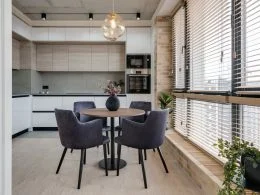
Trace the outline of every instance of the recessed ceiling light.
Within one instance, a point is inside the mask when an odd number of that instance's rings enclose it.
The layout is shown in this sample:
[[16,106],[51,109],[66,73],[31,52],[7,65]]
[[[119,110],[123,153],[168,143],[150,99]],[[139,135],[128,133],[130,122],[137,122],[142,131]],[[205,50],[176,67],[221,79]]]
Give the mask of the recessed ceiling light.
[[93,13],[89,13],[89,20],[93,20]]
[[46,13],[42,13],[41,16],[41,18],[42,20],[46,20],[47,18]]
[[139,11],[136,15],[136,19],[139,20],[141,19],[141,13]]

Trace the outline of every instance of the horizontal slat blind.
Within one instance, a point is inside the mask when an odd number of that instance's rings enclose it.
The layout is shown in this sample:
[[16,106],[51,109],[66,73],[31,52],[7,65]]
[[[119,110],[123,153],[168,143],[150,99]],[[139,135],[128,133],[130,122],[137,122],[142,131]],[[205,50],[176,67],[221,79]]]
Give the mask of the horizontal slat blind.
[[172,32],[173,40],[173,63],[175,67],[175,85],[174,87],[178,89],[184,89],[185,87],[185,39],[185,11],[184,7],[178,10],[174,16],[172,21],[173,33]]
[[194,100],[190,100],[190,106],[188,109],[188,138],[196,144],[211,154],[217,157],[218,153],[217,149],[213,146],[217,141],[219,137],[226,140],[231,141],[232,132],[231,131],[231,105],[206,102]]
[[[238,35],[242,37],[241,43],[236,43],[239,45],[235,49],[235,53],[241,53],[241,56],[237,55],[235,56],[237,61],[240,60],[238,66],[236,66],[236,74],[235,85],[237,88],[237,90],[246,90],[250,88],[260,88],[260,0],[242,0],[234,7],[236,15],[236,20],[234,20],[235,24],[239,23],[234,30],[236,31],[235,35],[233,39],[239,40]],[[241,18],[241,24],[239,22]]]
[[202,90],[211,91],[230,91],[231,87],[231,63],[232,55],[231,42],[232,38],[231,33],[231,0],[187,0],[187,10],[188,8],[187,20],[189,32],[188,34],[190,66],[190,90],[198,91]]
[[175,110],[174,114],[175,126],[175,130],[179,132],[181,134],[185,136],[187,136],[186,120],[187,118],[187,99],[176,98],[175,101]]

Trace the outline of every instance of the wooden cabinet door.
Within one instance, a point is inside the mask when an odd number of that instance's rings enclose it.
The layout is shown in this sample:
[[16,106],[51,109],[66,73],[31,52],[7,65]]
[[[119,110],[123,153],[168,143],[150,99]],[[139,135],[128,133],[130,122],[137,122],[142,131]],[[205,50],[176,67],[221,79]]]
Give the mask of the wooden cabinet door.
[[52,45],[37,45],[36,58],[36,67],[38,71],[52,71],[52,66],[53,56]]
[[108,45],[92,45],[92,71],[107,71],[109,70],[108,65]]
[[91,45],[70,45],[69,48],[69,71],[91,71]]
[[108,54],[109,62],[109,71],[125,71],[125,46],[123,45],[109,45],[109,56]]
[[52,70],[55,71],[68,71],[68,46],[66,45],[53,45],[53,66]]

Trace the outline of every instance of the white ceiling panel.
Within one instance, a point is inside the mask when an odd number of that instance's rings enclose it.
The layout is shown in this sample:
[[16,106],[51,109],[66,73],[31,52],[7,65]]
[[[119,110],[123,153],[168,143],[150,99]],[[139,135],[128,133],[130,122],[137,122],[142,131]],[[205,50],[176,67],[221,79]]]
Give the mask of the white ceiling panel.
[[[84,20],[88,18],[88,13],[94,13],[94,19],[99,20],[104,18],[106,14],[112,11],[112,0],[13,0],[13,5],[15,6],[32,19],[40,19],[40,13],[44,12],[47,13],[47,18],[50,20]],[[135,13],[140,12],[141,14],[141,19],[146,20],[150,20],[152,17],[157,7],[161,0],[115,0],[115,11],[120,14],[125,19],[136,19]],[[73,15],[69,15],[73,13]]]

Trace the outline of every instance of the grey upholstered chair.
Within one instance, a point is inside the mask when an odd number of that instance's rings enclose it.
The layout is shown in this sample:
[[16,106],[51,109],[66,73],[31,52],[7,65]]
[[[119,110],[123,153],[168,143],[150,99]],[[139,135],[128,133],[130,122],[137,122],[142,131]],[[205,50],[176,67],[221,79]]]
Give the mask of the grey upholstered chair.
[[[132,121],[127,119],[123,119],[122,124],[122,130],[123,132],[121,136],[115,138],[115,142],[118,143],[118,162],[120,161],[121,151],[121,145],[123,145],[134,148],[138,149],[139,158],[141,162],[142,169],[145,189],[147,188],[147,184],[145,170],[143,157],[142,150],[149,149],[154,149],[156,148],[159,154],[165,169],[166,173],[169,173],[164,159],[159,148],[163,143],[165,135],[166,123],[167,122],[168,110],[163,110],[161,111],[151,111],[145,122],[146,123],[140,123]],[[117,167],[117,175],[119,175],[119,167]]]
[[[145,111],[145,114],[143,115],[138,116],[124,117],[126,119],[137,122],[144,123],[150,112],[152,108],[152,106],[151,102],[143,101],[132,101],[130,104],[129,108],[140,109]],[[122,124],[122,118],[120,118],[120,125],[116,127],[117,132],[118,130],[118,135],[121,135],[122,131],[121,122]],[[147,160],[147,154],[145,149],[144,152],[144,159]],[[153,151],[155,152],[154,148]]]
[[108,175],[107,164],[107,158],[106,145],[109,141],[108,137],[102,135],[102,120],[100,119],[93,120],[85,123],[82,123],[78,120],[73,112],[69,110],[65,110],[55,109],[55,114],[57,122],[60,139],[61,143],[64,147],[64,149],[57,169],[56,174],[58,174],[64,158],[68,148],[81,150],[80,164],[79,171],[78,185],[78,189],[80,189],[81,180],[82,174],[83,163],[86,164],[86,149],[101,145],[103,145],[105,164],[105,172],[106,176]]
[[[84,109],[92,109],[97,107],[93,101],[77,101],[79,102],[74,102],[73,110],[75,114],[80,122],[87,122],[92,120],[99,119],[98,117],[89,116],[80,114],[80,112]],[[103,129],[106,133],[107,138],[108,137],[107,124],[107,118],[101,118],[103,122]],[[109,143],[107,143],[107,151],[109,155]],[[72,148],[71,152],[71,154],[73,150]]]

